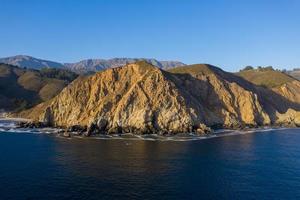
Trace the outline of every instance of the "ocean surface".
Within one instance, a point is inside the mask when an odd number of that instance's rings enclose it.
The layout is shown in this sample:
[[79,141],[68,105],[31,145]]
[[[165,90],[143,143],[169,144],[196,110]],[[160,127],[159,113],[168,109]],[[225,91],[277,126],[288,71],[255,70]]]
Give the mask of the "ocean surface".
[[0,199],[6,200],[13,199],[58,199],[165,199],[287,199],[300,199],[300,129],[268,130],[212,137],[193,140],[166,140],[110,139],[62,138],[47,134],[41,134],[34,132],[0,129]]

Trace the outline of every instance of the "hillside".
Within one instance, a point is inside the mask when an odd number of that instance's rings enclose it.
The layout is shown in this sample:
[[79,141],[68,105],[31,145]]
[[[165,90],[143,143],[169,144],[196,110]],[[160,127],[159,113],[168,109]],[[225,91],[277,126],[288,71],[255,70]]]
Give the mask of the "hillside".
[[155,59],[139,58],[124,58],[102,59],[88,59],[77,62],[71,63],[62,63],[36,58],[30,56],[22,55],[18,55],[16,56],[8,57],[4,58],[0,58],[0,63],[4,63],[17,66],[23,68],[25,67],[31,69],[54,68],[63,69],[67,69],[79,74],[83,74],[100,71],[105,69],[117,67],[125,65],[129,63],[133,63],[142,60],[149,62],[153,65],[163,69],[167,69],[179,66],[186,65],[177,61],[159,61]]
[[[271,90],[257,86],[242,78],[233,74],[225,72],[218,68],[210,65],[193,65],[164,71],[146,62],[139,62],[132,64],[99,72],[92,76],[77,79],[54,98],[20,114],[24,117],[28,117],[35,121],[42,121],[53,126],[69,127],[76,126],[91,133],[97,132],[120,133],[133,132],[139,134],[154,132],[162,134],[194,131],[205,132],[207,127],[220,127],[233,128],[274,124],[300,125],[299,105],[280,96]],[[276,102],[268,97],[276,97]]]
[[261,68],[263,69],[246,70],[242,71],[236,74],[256,85],[265,87],[273,91],[283,97],[289,99],[289,101],[297,103],[300,103],[300,82],[296,79],[293,77],[283,72],[271,69],[267,69]]
[[0,109],[11,110],[21,110],[32,106],[43,101],[49,100],[59,93],[66,85],[77,77],[77,75],[71,72],[65,70],[53,69],[42,69],[41,71],[35,70],[23,69],[15,66],[4,64],[0,64]]
[[268,88],[272,88],[292,81],[295,80],[294,78],[290,76],[279,71],[278,71],[271,69],[267,69],[261,68],[263,69],[244,70],[237,73],[237,75],[242,77],[247,80],[255,84],[260,86],[264,86]]

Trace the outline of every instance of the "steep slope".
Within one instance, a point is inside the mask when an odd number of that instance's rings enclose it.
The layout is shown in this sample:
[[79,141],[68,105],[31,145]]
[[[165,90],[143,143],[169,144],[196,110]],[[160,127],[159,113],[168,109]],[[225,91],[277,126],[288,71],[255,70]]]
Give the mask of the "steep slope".
[[[43,101],[49,100],[59,93],[71,80],[77,77],[74,73],[63,70],[59,70],[55,71],[51,70],[40,70],[42,71],[23,69],[15,66],[4,64],[0,64],[0,109],[11,110],[21,110],[32,106]],[[54,74],[56,74],[56,78]]]
[[[171,69],[168,71],[175,74],[190,75],[195,79],[191,82],[183,82],[183,87],[194,97],[201,100],[202,105],[208,110],[209,115],[206,115],[206,124],[210,126],[218,125],[228,127],[237,127],[245,125],[261,125],[271,123],[270,118],[263,109],[262,103],[258,97],[254,88],[253,85],[240,78],[225,72],[215,66],[204,64],[199,64]],[[210,118],[211,115],[215,117]]]
[[144,62],[139,62],[135,64],[130,64],[124,67],[109,69],[91,76],[83,78],[79,78],[67,87],[55,98],[45,103],[39,105],[33,109],[22,114],[32,119],[46,122],[53,125],[66,127],[78,125],[82,127],[87,127],[89,130],[106,131],[110,133],[121,132],[149,133],[150,132],[186,132],[201,127],[206,127],[200,123],[204,120],[200,113],[201,105],[197,106],[197,101],[184,98],[184,92],[177,88],[172,79],[172,75]]
[[273,119],[273,121],[279,124],[294,124],[299,125],[300,119],[300,82],[292,77],[286,74],[276,70],[270,69],[263,69],[250,70],[244,71],[236,74],[257,85],[257,90],[264,99],[265,105],[266,108]]
[[40,59],[29,56],[23,55],[16,55],[18,56],[6,57],[4,58],[0,58],[0,63],[3,63],[21,67],[23,68],[24,67],[32,69],[41,69],[46,67],[59,68],[63,68],[65,67],[63,64],[56,62],[45,60]]
[[296,80],[293,80],[276,87],[272,88],[272,90],[284,97],[288,99],[293,102],[298,103],[300,103],[300,81]]
[[274,102],[264,96],[279,95],[271,90],[256,86],[241,77],[225,72],[218,68],[210,65],[194,65],[172,69],[167,72],[145,62],[139,62],[122,67],[105,70],[89,77],[79,78],[73,82],[54,98],[20,114],[36,121],[41,121],[53,126],[70,127],[78,127],[89,132],[123,133],[132,132],[141,134],[150,132],[165,133],[173,133],[195,131],[206,132],[206,126],[215,127],[229,127],[233,128],[274,124],[289,124],[300,125],[299,111],[295,104],[281,97]]
[[263,69],[246,70],[238,73],[236,74],[240,76],[247,80],[256,85],[265,87],[275,92],[276,93],[292,102],[300,104],[300,82],[291,76],[282,72],[275,70],[271,69],[267,69],[261,68]]

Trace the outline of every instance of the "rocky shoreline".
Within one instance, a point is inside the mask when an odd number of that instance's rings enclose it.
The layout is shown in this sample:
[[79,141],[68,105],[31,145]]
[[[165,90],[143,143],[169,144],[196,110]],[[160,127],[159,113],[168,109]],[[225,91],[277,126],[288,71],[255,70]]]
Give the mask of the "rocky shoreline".
[[[67,128],[61,127],[54,127],[44,123],[31,121],[27,119],[19,118],[0,118],[0,132],[2,132],[33,133],[52,135],[56,137],[71,139],[73,138],[88,139],[114,139],[137,140],[164,141],[189,141],[205,139],[213,138],[217,137],[238,135],[242,134],[272,130],[277,130],[293,128],[298,128],[299,126],[283,124],[274,126],[248,126],[232,128],[226,127],[221,128],[220,126],[213,129],[210,129],[206,132],[196,132],[198,131],[177,133],[171,132],[166,132],[162,135],[161,132],[150,132],[142,134],[141,133],[137,134],[137,132],[126,133],[121,131],[121,132],[110,133],[106,132],[99,132],[87,133],[88,129],[84,127],[76,126],[72,126]],[[8,127],[2,126],[9,123]]]
[[259,130],[269,128],[275,129],[286,128],[299,128],[299,126],[295,124],[280,124],[269,126],[247,126],[231,127],[217,126],[213,129],[208,127],[204,127],[196,129],[191,129],[191,131],[183,132],[178,132],[172,131],[174,132],[158,131],[150,131],[142,132],[141,130],[135,131],[132,129],[124,129],[120,126],[119,129],[113,131],[109,131],[93,129],[76,125],[68,127],[56,127],[50,126],[43,122],[36,122],[25,120],[20,121],[16,121],[17,128],[41,129],[46,128],[53,128],[58,129],[57,133],[59,136],[66,137],[80,136],[87,137],[91,137],[99,135],[103,136],[118,135],[125,135],[130,134],[138,136],[155,134],[162,137],[179,136],[191,136],[189,135],[198,136],[203,136],[210,135],[214,134],[220,130],[243,131],[255,130]]
[[75,133],[78,135],[86,136],[87,137],[100,134],[102,135],[123,134],[127,134],[132,133],[130,134],[138,135],[155,134],[163,136],[170,135],[175,135],[185,133],[192,133],[196,135],[203,135],[208,134],[213,132],[211,128],[204,126],[196,128],[195,127],[183,132],[181,131],[168,131],[151,129],[151,128],[145,130],[125,127],[126,128],[120,127],[106,130],[104,129],[100,130],[99,128],[91,126],[91,127],[76,125],[67,127],[63,127],[59,126],[58,127],[52,126],[44,122],[40,122],[36,121],[37,122],[29,121],[21,121],[17,122],[17,127],[20,128],[57,128],[63,130],[59,133],[61,133],[65,136],[70,136],[70,133]]

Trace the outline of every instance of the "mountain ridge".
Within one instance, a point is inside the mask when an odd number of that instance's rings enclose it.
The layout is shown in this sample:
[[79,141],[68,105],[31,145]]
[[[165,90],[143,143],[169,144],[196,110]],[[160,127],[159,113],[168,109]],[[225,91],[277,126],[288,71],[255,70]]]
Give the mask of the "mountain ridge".
[[46,60],[41,59],[30,56],[24,55],[15,55],[17,56],[6,57],[0,58],[0,63],[2,63],[16,66],[25,68],[24,67],[32,69],[40,69],[44,67],[63,68],[64,68],[64,65],[58,62],[57,62]]
[[100,59],[87,59],[72,63],[61,63],[48,60],[45,60],[25,55],[17,55],[15,56],[0,58],[0,63],[10,64],[12,65],[34,69],[40,69],[45,67],[49,68],[53,68],[68,69],[74,72],[83,74],[90,72],[95,72],[106,69],[116,67],[122,66],[129,63],[133,63],[142,60],[146,61],[160,68],[166,69],[171,68],[177,66],[182,66],[186,64],[176,61],[159,61],[155,59],[141,58],[122,58]]

